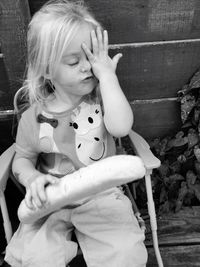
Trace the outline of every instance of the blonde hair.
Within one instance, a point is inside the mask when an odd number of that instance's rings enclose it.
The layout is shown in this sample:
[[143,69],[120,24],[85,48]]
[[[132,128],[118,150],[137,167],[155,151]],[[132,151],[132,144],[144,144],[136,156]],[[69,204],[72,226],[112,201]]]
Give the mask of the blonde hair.
[[100,25],[82,1],[75,1],[71,2],[67,0],[51,0],[46,3],[39,11],[35,13],[29,25],[27,38],[28,54],[27,71],[26,78],[23,85],[23,88],[28,95],[30,105],[36,101],[40,102],[44,100],[49,94],[53,92],[53,86],[51,82],[55,69],[60,61],[65,50],[80,26],[84,23],[90,24],[96,27]]

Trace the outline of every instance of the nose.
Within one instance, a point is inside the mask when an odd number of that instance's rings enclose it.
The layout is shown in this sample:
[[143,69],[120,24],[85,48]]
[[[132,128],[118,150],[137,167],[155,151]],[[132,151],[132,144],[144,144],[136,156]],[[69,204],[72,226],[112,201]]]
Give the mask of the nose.
[[90,63],[86,58],[82,64],[81,68],[81,72],[87,72],[91,70],[91,64]]

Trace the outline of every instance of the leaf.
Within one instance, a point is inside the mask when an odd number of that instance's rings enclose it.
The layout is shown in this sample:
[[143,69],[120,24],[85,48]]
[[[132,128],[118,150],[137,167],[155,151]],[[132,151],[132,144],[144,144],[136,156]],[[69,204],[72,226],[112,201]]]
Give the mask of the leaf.
[[153,142],[152,141],[150,145],[151,149],[153,149],[156,153],[156,154],[160,156],[164,156],[167,150],[169,149],[168,146],[169,137],[165,137],[167,138],[163,138],[161,141],[159,138],[154,139]]
[[200,122],[199,120],[198,127],[198,132],[200,135]]
[[192,127],[192,122],[191,121],[188,121],[184,122],[181,128],[183,129],[186,128]]
[[160,203],[162,203],[168,199],[167,194],[167,192],[165,188],[163,187],[162,187],[160,195],[160,200],[159,198]]
[[192,129],[189,129],[187,137],[188,139],[188,147],[190,148],[196,145],[196,143],[197,145],[199,141],[199,137],[198,134],[195,129],[191,128]]
[[197,175],[191,170],[189,170],[186,174],[186,178],[187,184],[190,188],[190,185],[194,185],[196,181],[197,177]]
[[177,92],[177,94],[180,100],[181,100],[182,97],[187,94],[190,90],[189,86],[190,85],[187,84],[183,85],[182,89]]
[[164,161],[158,169],[158,171],[161,177],[165,177],[169,175],[170,171],[169,167],[169,163],[170,162],[166,161],[165,162]]
[[184,151],[184,156],[185,154],[186,158],[192,157],[193,155],[193,150],[194,149],[190,148]]
[[185,180],[183,176],[179,174],[176,173],[176,174],[171,175],[167,178],[169,178],[170,183],[174,181],[180,181]]
[[165,154],[168,149],[168,140],[169,142],[168,138],[163,138],[160,143],[160,156],[166,155]]
[[198,162],[200,162],[200,148],[197,146],[195,146],[194,149],[194,154]]
[[181,98],[181,117],[183,124],[186,121],[190,113],[194,107],[196,103],[195,97],[193,95],[189,94],[185,95]]
[[150,146],[152,150],[154,150],[157,155],[161,154],[160,153],[160,138],[155,138],[152,142],[151,140]]
[[177,160],[181,163],[185,163],[187,160],[186,156],[182,154],[178,156]]
[[200,162],[196,161],[195,160],[194,167],[195,165],[195,170],[198,176],[200,176]]
[[184,133],[183,131],[179,131],[176,135],[175,138],[171,139],[168,143],[168,146],[171,147],[178,147],[183,146],[188,143],[188,138],[186,137],[184,137]]
[[190,81],[189,86],[190,89],[199,88],[200,86],[200,70],[198,70],[194,75]]
[[190,189],[193,189],[193,191],[195,195],[195,196],[200,202],[200,184],[194,184],[196,185],[192,185],[191,184]]
[[181,183],[181,188],[179,190],[178,197],[175,204],[175,212],[178,212],[181,208],[183,204],[184,199],[188,192],[188,189],[185,181]]
[[198,125],[200,116],[200,107],[195,107],[193,116],[192,121],[194,125]]
[[160,205],[159,212],[160,213],[169,213],[170,209],[170,205],[169,201],[165,201],[164,204]]
[[176,200],[177,199],[180,186],[180,182],[175,180],[170,180],[170,182],[168,192],[168,198],[170,202],[172,202]]
[[172,173],[172,174],[179,173],[181,169],[181,163],[178,161],[174,161],[169,167]]

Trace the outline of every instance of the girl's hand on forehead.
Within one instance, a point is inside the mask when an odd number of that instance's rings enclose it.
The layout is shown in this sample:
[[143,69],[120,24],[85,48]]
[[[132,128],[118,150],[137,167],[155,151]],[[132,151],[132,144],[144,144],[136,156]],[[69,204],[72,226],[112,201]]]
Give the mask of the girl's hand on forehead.
[[100,80],[105,75],[110,75],[115,74],[115,73],[119,59],[122,57],[122,53],[116,54],[112,59],[108,54],[108,33],[105,29],[102,33],[102,31],[98,26],[96,30],[97,31],[93,30],[91,31],[92,53],[85,43],[82,44],[82,48],[86,55],[92,67],[93,72],[96,77]]

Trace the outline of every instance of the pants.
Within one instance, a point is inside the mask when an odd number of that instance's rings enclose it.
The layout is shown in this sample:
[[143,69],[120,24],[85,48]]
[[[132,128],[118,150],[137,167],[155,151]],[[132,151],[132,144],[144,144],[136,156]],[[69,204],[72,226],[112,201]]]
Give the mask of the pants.
[[97,195],[85,203],[73,209],[62,209],[52,214],[48,217],[33,224],[21,224],[7,247],[5,260],[13,267],[64,267],[77,255],[77,244],[71,240],[72,229],[74,230],[85,260],[88,267],[142,267],[146,266],[147,258],[147,253],[143,242],[144,236],[133,213],[130,200],[126,197],[120,189],[116,188],[112,188]]

